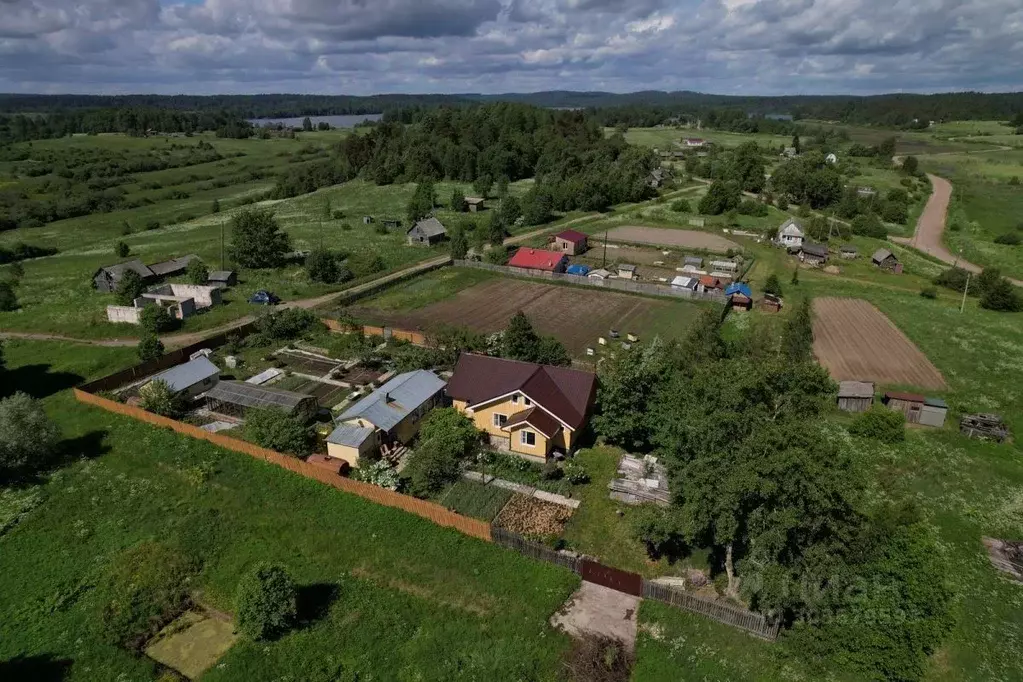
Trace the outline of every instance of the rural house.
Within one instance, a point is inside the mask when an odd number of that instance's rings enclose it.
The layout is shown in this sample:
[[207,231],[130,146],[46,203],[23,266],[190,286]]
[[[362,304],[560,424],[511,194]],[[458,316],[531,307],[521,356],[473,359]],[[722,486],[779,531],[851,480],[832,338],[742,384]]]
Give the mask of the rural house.
[[151,378],[150,383],[154,381],[164,381],[175,395],[190,399],[202,394],[218,384],[220,369],[205,356],[199,356],[191,360],[171,368]]
[[237,285],[237,273],[234,271],[214,271],[209,274],[207,281],[208,285],[220,288],[225,288]]
[[871,382],[849,381],[842,381],[839,386],[838,399],[838,409],[849,412],[864,412],[870,409],[873,403],[875,391],[875,385]]
[[705,292],[724,289],[725,283],[721,279],[712,275],[705,275],[700,277],[697,291],[701,292]]
[[445,382],[432,372],[425,370],[417,370],[395,376],[369,395],[358,401],[335,419],[336,427],[327,438],[327,450],[330,457],[346,461],[353,467],[357,467],[361,457],[410,443],[418,432],[422,419],[433,409],[442,403]]
[[569,260],[566,254],[552,251],[527,247],[520,247],[508,262],[509,267],[514,267],[533,270],[539,270],[556,273],[564,273]]
[[132,270],[138,273],[145,282],[155,278],[153,271],[139,260],[135,259],[123,263],[103,267],[94,273],[92,278],[94,287],[98,292],[111,293],[116,290],[125,272]]
[[583,253],[587,250],[587,235],[574,230],[566,230],[554,236],[554,242],[556,250],[561,251],[569,255],[579,255]]
[[522,455],[545,460],[556,452],[571,453],[587,421],[596,396],[596,376],[589,372],[465,353],[460,356],[447,387],[447,395],[453,402],[454,407],[471,418],[477,427],[489,434],[492,445]]
[[441,241],[446,238],[446,229],[440,221],[434,217],[430,217],[416,223],[406,232],[408,245],[432,245]]
[[777,237],[777,242],[784,247],[797,247],[802,245],[805,238],[805,233],[801,224],[796,218],[789,218],[780,226]]
[[901,412],[905,415],[907,422],[920,424],[941,428],[944,424],[948,406],[942,399],[928,398],[921,395],[902,392],[889,392],[885,394],[883,402],[890,409]]
[[664,168],[655,168],[648,177],[647,184],[654,189],[658,189],[672,178],[671,177],[670,171]]
[[725,290],[725,295],[729,297],[730,305],[733,310],[742,310],[747,311],[752,309],[753,303],[752,291],[748,284],[742,282],[730,284]]
[[882,248],[877,250],[872,257],[872,263],[880,269],[898,274],[903,273],[903,267],[896,257],[891,251]]

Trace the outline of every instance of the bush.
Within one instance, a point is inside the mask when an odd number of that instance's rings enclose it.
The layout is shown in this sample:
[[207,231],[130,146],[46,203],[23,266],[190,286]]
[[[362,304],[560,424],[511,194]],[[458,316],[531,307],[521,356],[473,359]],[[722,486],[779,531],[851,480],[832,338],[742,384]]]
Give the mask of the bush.
[[412,495],[425,498],[440,491],[448,484],[458,479],[460,472],[460,463],[456,452],[439,439],[421,442],[409,458],[408,463],[403,473],[408,483],[407,488]]
[[278,564],[260,563],[244,575],[239,583],[235,598],[235,616],[238,629],[247,636],[255,640],[269,639],[282,633],[290,627],[297,615],[297,589],[286,568]]
[[864,214],[855,217],[852,222],[852,232],[856,235],[869,237],[877,239],[883,239],[887,238],[887,230],[875,214]]
[[944,271],[933,280],[933,284],[961,293],[965,290],[970,275],[965,269],[954,267]]
[[1004,233],[999,235],[994,239],[994,243],[1004,245],[1016,246],[1023,243],[1023,239],[1018,233]]
[[905,439],[905,417],[902,413],[882,407],[876,406],[857,416],[849,428],[850,433],[857,436],[871,439],[890,444],[900,442]]
[[143,309],[139,317],[141,328],[151,334],[157,334],[169,331],[176,326],[177,320],[171,316],[167,310],[161,306],[157,305],[151,305]]
[[990,310],[1002,312],[1018,312],[1023,311],[1023,299],[1014,285],[1005,278],[1000,278],[997,282],[985,286],[981,295],[980,307]]
[[583,485],[589,483],[590,476],[587,470],[580,464],[573,461],[569,461],[564,464],[563,469],[565,478],[571,485]]
[[296,418],[277,408],[250,409],[246,415],[244,430],[247,437],[262,447],[280,452],[297,456],[305,455],[311,452],[312,440],[310,431]]
[[750,199],[745,199],[740,204],[738,208],[738,213],[744,215],[758,217],[764,217],[768,215],[768,209],[766,204]]
[[551,481],[559,480],[564,477],[564,473],[560,466],[555,461],[549,461],[544,466],[542,472],[542,476],[544,480]]
[[932,287],[921,289],[920,296],[924,298],[933,300],[937,298],[937,290]]
[[171,418],[179,418],[184,412],[184,406],[183,401],[170,387],[166,381],[157,379],[149,382],[139,389],[140,405],[144,410],[163,416]]
[[104,606],[101,619],[104,638],[110,644],[138,651],[154,635],[182,611],[188,605],[188,581],[198,567],[184,555],[160,543],[150,541],[139,544],[120,553],[103,573],[106,583],[100,586]]
[[363,464],[363,458],[360,458],[360,467],[354,471],[352,478],[364,482],[376,485],[396,492],[400,486],[400,477],[396,470],[389,464],[383,461],[373,461],[369,460]]
[[641,505],[632,512],[630,523],[633,536],[645,545],[647,553],[652,559],[657,560],[663,557],[678,557],[683,555],[687,549],[681,527],[676,518],[668,511],[654,505]]
[[[340,260],[337,254],[326,249],[317,248],[306,258],[306,268],[310,279],[315,282],[333,284],[341,281],[341,275]],[[346,273],[350,275],[350,271],[346,269]]]
[[157,336],[148,332],[140,340],[137,348],[138,356],[142,362],[146,362],[157,359],[163,355],[165,351],[164,346]]
[[119,258],[126,258],[130,253],[130,248],[124,241],[119,241],[115,247],[115,255]]
[[145,228],[147,231],[158,230],[161,226],[160,222],[156,220],[151,220],[146,223]]
[[186,278],[191,284],[198,285],[205,285],[209,278],[209,268],[201,259],[194,259],[188,263],[186,270]]
[[[55,452],[60,439],[60,430],[50,419],[43,409],[42,404],[25,393],[19,392],[0,401],[0,476],[7,475],[23,469],[36,470],[44,466]],[[0,375],[4,371],[0,367]]]
[[671,203],[670,208],[673,211],[679,213],[691,213],[691,206],[689,201],[685,199],[677,199]]
[[141,296],[145,289],[145,284],[141,276],[135,270],[126,270],[123,274],[116,288],[115,293],[118,303],[123,306],[128,306],[132,305],[135,299]]
[[764,294],[770,294],[776,296],[782,296],[782,289],[779,278],[776,274],[772,273],[766,280],[763,287]]
[[311,330],[321,324],[315,314],[307,310],[298,308],[286,308],[277,310],[268,310],[257,318],[255,324],[260,343],[255,345],[265,345],[261,342],[268,342],[290,340],[297,338],[307,331]]
[[18,307],[17,297],[13,286],[10,282],[4,281],[0,281],[0,312],[8,312],[16,310]]

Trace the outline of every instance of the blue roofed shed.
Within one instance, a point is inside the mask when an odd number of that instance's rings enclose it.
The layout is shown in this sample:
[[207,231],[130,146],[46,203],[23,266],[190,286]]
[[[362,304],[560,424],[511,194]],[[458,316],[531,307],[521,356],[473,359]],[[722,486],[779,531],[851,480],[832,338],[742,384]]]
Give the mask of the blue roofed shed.
[[746,297],[752,299],[752,291],[748,284],[740,282],[729,285],[725,290],[725,296],[732,296],[738,294]]
[[580,276],[587,276],[590,271],[590,267],[586,265],[580,264],[573,264],[566,269],[566,273],[568,274]]
[[203,355],[184,363],[176,366],[152,377],[151,381],[160,380],[166,382],[173,392],[188,397],[194,397],[208,390],[217,384],[219,380],[219,368]]
[[329,455],[349,462],[353,467],[358,466],[359,458],[378,448],[385,449],[408,443],[415,437],[424,416],[442,401],[445,382],[432,372],[424,369],[397,375],[369,395],[362,398],[336,418],[337,426],[327,439]]

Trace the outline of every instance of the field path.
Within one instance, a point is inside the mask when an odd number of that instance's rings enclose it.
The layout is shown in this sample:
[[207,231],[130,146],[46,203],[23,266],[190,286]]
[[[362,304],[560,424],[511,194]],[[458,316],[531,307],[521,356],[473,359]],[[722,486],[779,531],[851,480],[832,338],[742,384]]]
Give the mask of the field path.
[[[955,265],[975,274],[982,272],[981,267],[957,257],[948,250],[942,239],[946,226],[948,209],[952,192],[952,185],[948,180],[928,173],[928,177],[932,184],[932,193],[918,221],[912,238],[903,238],[893,237],[892,241],[913,247],[950,265]],[[1023,281],[1010,279],[1017,286],[1023,286]]]

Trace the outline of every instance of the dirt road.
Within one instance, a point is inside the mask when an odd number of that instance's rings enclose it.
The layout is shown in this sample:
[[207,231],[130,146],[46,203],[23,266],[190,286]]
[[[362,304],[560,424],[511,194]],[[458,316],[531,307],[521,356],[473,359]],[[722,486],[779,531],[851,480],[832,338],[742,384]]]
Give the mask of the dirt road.
[[[942,237],[946,227],[947,215],[952,192],[952,185],[948,180],[928,173],[928,177],[932,184],[932,193],[918,221],[913,238],[903,238],[893,237],[892,241],[911,246],[948,264],[957,266],[978,275],[983,268],[957,257],[944,246]],[[1010,279],[1017,286],[1023,286],[1023,281]]]

